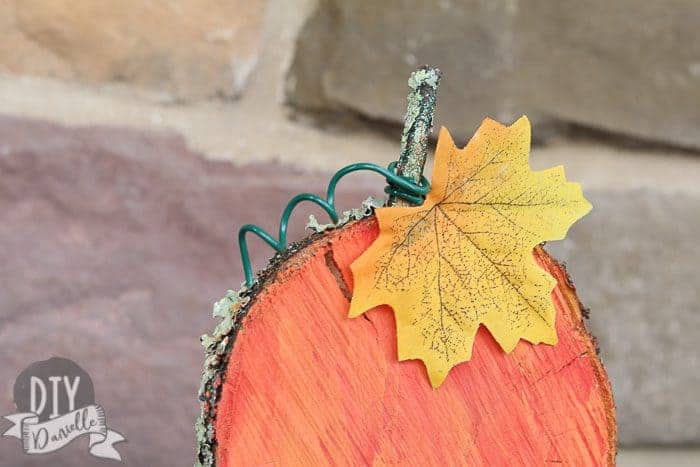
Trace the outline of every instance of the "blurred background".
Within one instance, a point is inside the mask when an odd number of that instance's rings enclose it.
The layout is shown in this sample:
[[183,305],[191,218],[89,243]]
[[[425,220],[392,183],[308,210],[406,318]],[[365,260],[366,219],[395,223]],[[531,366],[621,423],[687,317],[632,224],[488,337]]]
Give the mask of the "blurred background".
[[[109,425],[129,439],[120,447],[127,465],[190,465],[194,457],[193,421],[198,412],[197,391],[203,354],[197,338],[215,327],[210,304],[243,280],[235,236],[238,227],[251,221],[273,231],[286,200],[300,191],[322,192],[331,173],[350,162],[367,161],[385,164],[397,158],[409,72],[426,62],[443,70],[435,125],[449,127],[459,143],[465,143],[486,115],[507,124],[526,113],[533,123],[532,166],[565,165],[569,179],[581,182],[595,210],[571,229],[568,240],[548,244],[548,249],[566,263],[583,302],[590,310],[590,326],[613,384],[619,429],[619,465],[700,465],[700,350],[699,234],[700,230],[700,4],[696,0],[604,1],[489,0],[437,1],[303,0],[123,0],[115,3],[86,0],[0,0],[0,413],[13,413],[13,379],[30,363],[56,355],[73,359],[93,376],[97,401],[105,407]],[[359,176],[340,187],[340,205],[349,209],[383,188],[381,178]],[[45,465],[48,457],[23,456],[16,440],[1,439],[0,465]],[[98,463],[78,441],[51,457],[51,466]],[[273,254],[265,245],[251,241],[256,268]],[[299,213],[292,222],[296,239],[303,235],[305,214]]]

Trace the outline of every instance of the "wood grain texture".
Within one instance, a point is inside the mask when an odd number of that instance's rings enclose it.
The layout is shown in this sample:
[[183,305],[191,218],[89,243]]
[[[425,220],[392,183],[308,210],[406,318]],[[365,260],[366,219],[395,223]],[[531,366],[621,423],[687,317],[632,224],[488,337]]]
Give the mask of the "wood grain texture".
[[505,354],[483,326],[477,334],[472,360],[455,367],[438,390],[432,389],[421,361],[397,362],[396,333],[392,310],[384,305],[354,319],[347,318],[352,278],[349,265],[378,235],[374,217],[349,224],[322,237],[285,262],[255,298],[237,336],[226,372],[215,422],[218,466],[261,465],[535,465],[559,464],[583,466],[614,465],[616,435],[612,397],[606,374],[596,355],[594,344],[583,324],[578,299],[562,268],[539,247],[535,252],[536,261],[555,276],[559,284],[552,294],[557,310],[556,326],[559,338],[557,346],[534,345],[521,341],[512,354]]

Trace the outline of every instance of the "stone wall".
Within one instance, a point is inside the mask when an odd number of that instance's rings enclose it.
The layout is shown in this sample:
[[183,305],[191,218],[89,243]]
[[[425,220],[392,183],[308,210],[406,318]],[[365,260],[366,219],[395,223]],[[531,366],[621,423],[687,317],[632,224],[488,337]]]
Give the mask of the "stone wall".
[[[483,0],[390,0],[379,2],[371,0],[202,0],[91,2],[76,0],[5,0],[0,3],[0,73],[49,77],[79,83],[126,85],[128,89],[149,91],[151,97],[166,102],[188,102],[239,97],[259,61],[267,8],[306,18],[305,25],[283,44],[290,50],[274,51],[275,57],[292,57],[285,83],[285,101],[300,109],[341,111],[399,123],[405,108],[404,83],[409,72],[425,62],[443,68],[446,77],[441,88],[438,122],[463,130],[461,137],[468,136],[485,114],[506,122],[526,113],[538,129],[534,137],[542,139],[572,125],[683,147],[700,149],[700,3],[693,0],[609,1]],[[267,13],[267,41],[281,43],[275,36],[288,34],[288,17]]]
[[327,0],[319,2],[298,38],[294,60],[287,79],[287,101],[304,109],[347,109],[377,119],[399,122],[405,109],[404,85],[407,74],[423,62],[442,68],[446,75],[440,90],[438,121],[463,131],[462,136],[468,136],[486,114],[502,121],[511,121],[525,112],[543,135],[545,126],[556,130],[561,123],[594,128],[613,133],[700,149],[700,3],[693,0],[610,1],[482,0],[445,0],[430,2],[415,0]]
[[216,97],[231,98],[240,93],[247,78],[255,64],[265,0],[156,0],[145,2],[138,0],[122,0],[115,2],[102,2],[71,0],[5,0],[0,3],[0,72],[22,75],[38,75],[85,83],[121,83],[152,91],[161,99],[178,101]]

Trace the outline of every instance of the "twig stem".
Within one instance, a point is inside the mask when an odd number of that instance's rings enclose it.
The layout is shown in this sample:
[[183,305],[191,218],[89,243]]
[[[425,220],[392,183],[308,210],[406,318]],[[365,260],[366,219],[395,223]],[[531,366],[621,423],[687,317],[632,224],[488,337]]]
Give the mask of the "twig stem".
[[[396,174],[407,177],[416,183],[420,181],[427,156],[430,136],[432,132],[437,90],[441,79],[441,73],[439,69],[430,67],[426,65],[413,72],[408,81],[410,90],[407,100],[407,109],[404,121],[404,126],[401,141],[401,151],[396,166]],[[401,200],[390,199],[389,204],[404,204]]]

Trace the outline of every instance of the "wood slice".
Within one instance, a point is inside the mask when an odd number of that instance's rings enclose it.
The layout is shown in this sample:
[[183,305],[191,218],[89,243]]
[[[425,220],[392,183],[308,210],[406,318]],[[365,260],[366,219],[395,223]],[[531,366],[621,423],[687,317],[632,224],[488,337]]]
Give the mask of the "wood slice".
[[421,361],[397,361],[396,329],[392,309],[383,305],[354,320],[347,318],[352,287],[350,265],[379,234],[374,216],[322,235],[275,268],[252,299],[230,351],[218,403],[213,407],[214,453],[220,467],[248,465],[490,465],[613,465],[616,451],[616,429],[610,385],[582,319],[581,308],[574,289],[563,269],[541,248],[535,249],[535,259],[559,281],[552,295],[557,311],[556,326],[559,338],[557,346],[533,345],[522,340],[511,354],[505,354],[483,326],[476,335],[472,359],[455,367],[439,389],[432,389]]

